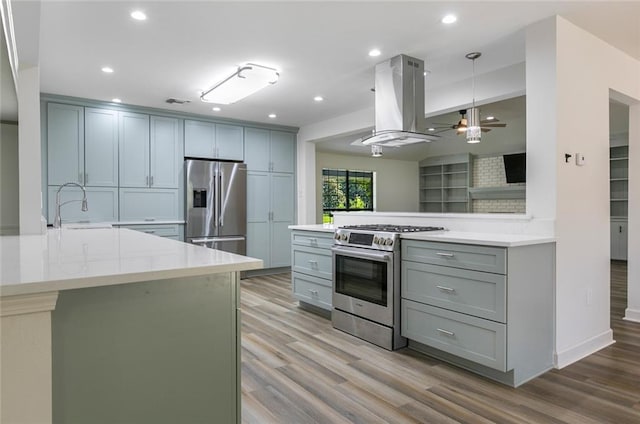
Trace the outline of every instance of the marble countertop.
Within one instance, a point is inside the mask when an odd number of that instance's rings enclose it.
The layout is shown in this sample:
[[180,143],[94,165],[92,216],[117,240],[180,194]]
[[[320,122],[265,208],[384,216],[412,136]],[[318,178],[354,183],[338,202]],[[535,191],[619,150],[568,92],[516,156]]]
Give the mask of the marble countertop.
[[261,260],[163,238],[127,229],[49,229],[45,235],[0,236],[0,296],[6,296],[99,286],[236,271],[242,271],[262,268],[263,264]]
[[503,247],[514,247],[538,244],[551,243],[556,241],[554,237],[522,234],[479,233],[472,232],[452,231],[438,231],[434,232],[406,233],[400,235],[402,239],[457,243],[479,245]]
[[320,232],[327,232],[331,233],[335,231],[338,227],[333,224],[310,224],[308,225],[290,225],[288,228],[292,230],[317,231]]
[[[486,233],[459,231],[439,231],[433,232],[405,233],[401,234],[401,239],[432,241],[504,247],[514,247],[555,242],[555,237],[523,234]],[[296,230],[311,231],[332,232],[341,226],[330,224],[312,224],[310,225],[295,225],[289,226],[289,229]]]

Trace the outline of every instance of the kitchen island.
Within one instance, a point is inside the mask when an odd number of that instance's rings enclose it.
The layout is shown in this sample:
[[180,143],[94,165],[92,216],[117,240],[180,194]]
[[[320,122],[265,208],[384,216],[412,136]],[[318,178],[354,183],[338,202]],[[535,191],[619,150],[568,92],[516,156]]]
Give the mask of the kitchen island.
[[166,239],[126,229],[50,229],[43,235],[0,237],[1,387],[0,422],[89,422],[93,423],[134,422],[172,423],[179,422],[237,422],[239,418],[240,391],[239,364],[240,325],[238,316],[239,294],[239,272],[260,268],[263,261]]

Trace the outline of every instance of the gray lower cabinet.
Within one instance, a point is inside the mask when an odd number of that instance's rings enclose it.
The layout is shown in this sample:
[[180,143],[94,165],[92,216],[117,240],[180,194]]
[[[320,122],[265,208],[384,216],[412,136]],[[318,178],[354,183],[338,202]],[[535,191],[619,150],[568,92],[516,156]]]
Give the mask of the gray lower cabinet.
[[610,235],[611,239],[611,259],[618,260],[627,260],[628,254],[628,226],[627,219],[611,219],[611,231]]
[[551,243],[506,248],[402,239],[401,294],[401,333],[408,338],[410,347],[512,386],[517,386],[553,368],[553,299],[555,246]]
[[294,297],[303,303],[309,304],[330,311],[332,307],[332,255],[330,249],[333,243],[333,233],[295,230],[291,234],[292,289]]
[[[78,187],[70,186],[63,189],[60,193],[60,203],[71,202],[61,206],[61,213],[62,223],[87,223],[114,222],[118,220],[118,215],[119,201],[117,188],[103,187],[86,187],[87,202],[88,210],[84,212],[81,209],[82,192]],[[53,224],[56,212],[56,196],[59,186],[49,186],[47,199],[48,203],[48,209],[47,222]]]
[[143,232],[149,234],[180,241],[184,241],[184,226],[179,224],[135,224],[133,225],[119,225],[120,228],[126,228],[137,231]]

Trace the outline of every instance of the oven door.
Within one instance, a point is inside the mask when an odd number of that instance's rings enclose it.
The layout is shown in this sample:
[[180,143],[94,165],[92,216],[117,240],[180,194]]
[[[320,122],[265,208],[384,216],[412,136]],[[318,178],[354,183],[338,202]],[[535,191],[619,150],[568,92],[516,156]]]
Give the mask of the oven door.
[[393,252],[384,252],[361,248],[354,248],[339,246],[334,246],[332,250],[333,260],[333,294],[332,299],[334,308],[356,315],[387,326],[393,326],[393,302],[394,256]]

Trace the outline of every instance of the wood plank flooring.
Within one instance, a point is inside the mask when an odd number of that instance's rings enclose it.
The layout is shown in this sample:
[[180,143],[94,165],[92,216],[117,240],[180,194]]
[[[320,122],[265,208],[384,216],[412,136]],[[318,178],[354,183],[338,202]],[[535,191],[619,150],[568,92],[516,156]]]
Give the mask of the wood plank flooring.
[[300,309],[291,294],[290,274],[250,278],[242,281],[242,417],[244,423],[277,423],[281,424],[332,423],[557,423],[593,424],[600,423],[640,423],[640,324],[621,320],[626,304],[626,262],[612,262],[611,323],[617,343],[561,370],[553,370],[517,389],[513,389],[407,349],[390,352],[333,329],[329,320]]

